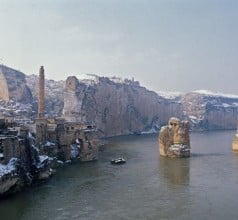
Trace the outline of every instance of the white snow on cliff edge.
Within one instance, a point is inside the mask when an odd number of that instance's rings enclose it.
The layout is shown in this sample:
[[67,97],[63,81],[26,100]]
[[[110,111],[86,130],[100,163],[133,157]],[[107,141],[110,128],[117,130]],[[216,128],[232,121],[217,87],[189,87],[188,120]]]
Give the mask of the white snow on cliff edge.
[[230,94],[221,93],[217,92],[213,92],[208,90],[195,90],[197,91],[193,91],[193,93],[196,93],[208,96],[217,97],[229,98],[238,99],[238,95]]

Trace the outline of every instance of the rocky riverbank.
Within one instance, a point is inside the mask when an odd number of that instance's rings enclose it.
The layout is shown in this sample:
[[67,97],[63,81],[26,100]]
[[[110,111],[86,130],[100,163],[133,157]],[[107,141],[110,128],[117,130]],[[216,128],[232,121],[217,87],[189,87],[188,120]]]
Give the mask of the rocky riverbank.
[[35,138],[27,130],[27,132],[20,130],[19,134],[17,130],[11,129],[1,129],[0,134],[0,197],[2,197],[14,193],[21,190],[26,187],[38,182],[46,180],[53,174],[52,165],[53,158],[51,158],[46,155],[40,155],[40,151],[35,145]]

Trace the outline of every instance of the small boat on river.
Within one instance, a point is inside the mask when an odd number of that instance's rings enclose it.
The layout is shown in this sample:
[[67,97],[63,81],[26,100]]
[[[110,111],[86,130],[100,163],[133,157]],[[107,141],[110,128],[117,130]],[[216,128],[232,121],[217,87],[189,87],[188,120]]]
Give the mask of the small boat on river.
[[125,162],[127,161],[123,158],[119,158],[111,160],[111,164],[115,165],[119,165],[127,163]]

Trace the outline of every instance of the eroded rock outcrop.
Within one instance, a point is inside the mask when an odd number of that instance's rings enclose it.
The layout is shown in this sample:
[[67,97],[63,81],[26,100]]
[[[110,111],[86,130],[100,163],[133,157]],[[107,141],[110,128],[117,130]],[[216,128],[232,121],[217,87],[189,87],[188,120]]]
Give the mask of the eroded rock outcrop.
[[171,118],[168,125],[161,128],[159,135],[159,151],[161,156],[176,157],[189,157],[190,155],[190,148],[189,127],[189,122],[185,121],[182,121],[177,118]]
[[16,70],[10,68],[3,65],[1,65],[0,68],[0,99],[1,99],[7,102],[11,99],[13,99],[16,101],[24,103],[31,103],[33,99],[32,98],[32,94],[29,88],[26,83],[25,75],[22,73]]
[[238,129],[237,131],[234,138],[233,137],[232,148],[233,151],[237,151],[238,153]]

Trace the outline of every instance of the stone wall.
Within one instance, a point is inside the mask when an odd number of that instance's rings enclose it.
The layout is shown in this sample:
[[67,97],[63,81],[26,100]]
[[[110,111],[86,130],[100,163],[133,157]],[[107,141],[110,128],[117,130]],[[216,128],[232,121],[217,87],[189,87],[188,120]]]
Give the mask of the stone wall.
[[36,141],[42,153],[47,155],[51,157],[55,157],[60,160],[65,161],[73,160],[77,159],[81,161],[88,161],[97,160],[98,156],[98,152],[99,144],[97,130],[94,128],[89,128],[85,125],[79,123],[73,122],[72,123],[61,120],[53,119],[55,120],[43,119],[37,119],[36,124]]

